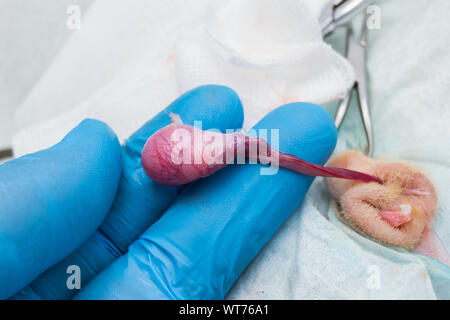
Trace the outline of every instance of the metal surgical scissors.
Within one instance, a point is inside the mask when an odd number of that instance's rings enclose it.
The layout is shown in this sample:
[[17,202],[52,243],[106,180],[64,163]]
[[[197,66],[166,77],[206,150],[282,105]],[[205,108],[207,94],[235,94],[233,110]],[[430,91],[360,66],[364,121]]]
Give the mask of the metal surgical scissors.
[[358,102],[361,116],[367,140],[366,154],[371,156],[373,152],[374,144],[372,123],[369,110],[367,84],[366,69],[367,28],[366,19],[363,19],[362,26],[359,38],[356,38],[354,30],[350,21],[353,16],[362,9],[366,8],[372,1],[362,0],[345,1],[345,0],[332,1],[326,5],[322,12],[320,19],[322,30],[324,36],[329,34],[338,28],[345,25],[347,33],[346,36],[346,57],[353,66],[355,73],[355,83],[348,93],[340,102],[335,115],[335,126],[339,129],[347,112],[354,89],[357,94]]

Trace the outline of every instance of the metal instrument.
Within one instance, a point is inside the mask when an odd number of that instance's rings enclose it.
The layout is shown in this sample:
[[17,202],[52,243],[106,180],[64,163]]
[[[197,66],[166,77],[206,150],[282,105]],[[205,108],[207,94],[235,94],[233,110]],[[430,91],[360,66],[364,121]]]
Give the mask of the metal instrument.
[[348,109],[353,92],[356,91],[358,100],[359,108],[367,140],[367,147],[365,153],[370,156],[372,155],[374,146],[373,131],[368,100],[367,86],[366,67],[367,31],[366,19],[363,19],[361,30],[359,38],[356,38],[354,30],[350,21],[354,15],[367,7],[373,1],[361,0],[339,0],[328,3],[322,11],[320,18],[321,25],[324,36],[329,34],[338,28],[344,26],[346,27],[346,57],[353,67],[356,75],[355,82],[353,86],[345,97],[340,102],[335,117],[335,123],[338,130],[344,119]]

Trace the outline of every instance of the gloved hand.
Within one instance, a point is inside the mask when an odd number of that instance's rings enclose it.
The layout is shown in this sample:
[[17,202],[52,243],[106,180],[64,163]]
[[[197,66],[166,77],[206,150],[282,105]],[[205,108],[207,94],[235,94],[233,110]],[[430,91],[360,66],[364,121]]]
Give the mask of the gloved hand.
[[112,203],[118,186],[121,171],[120,154],[120,146],[115,135],[104,123],[94,120],[85,120],[68,134],[60,143],[51,148],[10,161],[0,165],[0,298],[6,298],[18,291],[51,265],[68,255],[92,234],[104,218]]
[[[39,167],[35,173],[43,176],[33,177],[25,174],[20,179],[10,180],[0,174],[0,184],[7,183],[18,190],[0,186],[0,209],[2,213],[7,207],[9,216],[19,218],[16,212],[22,202],[28,206],[35,208],[37,217],[33,221],[33,227],[41,232],[30,235],[24,230],[20,232],[22,238],[17,242],[27,244],[27,251],[14,258],[0,260],[0,297],[7,297],[21,289],[40,273],[49,268],[28,286],[13,298],[20,299],[39,298],[48,299],[71,299],[78,290],[68,288],[67,280],[72,273],[67,273],[69,266],[78,266],[81,271],[81,288],[103,269],[128,250],[128,246],[140,236],[173,202],[182,188],[171,188],[157,184],[147,177],[142,168],[140,158],[141,151],[147,139],[160,128],[170,123],[170,112],[179,114],[186,123],[193,124],[194,120],[202,120],[204,128],[238,128],[242,125],[243,113],[240,100],[232,90],[219,86],[204,86],[186,93],[146,124],[128,139],[122,149],[111,131],[103,124],[89,120],[73,130],[60,144],[50,149],[60,150],[58,156],[65,158],[58,163],[59,171],[66,170],[64,174],[60,173],[43,172]],[[56,165],[55,154],[42,158],[49,151],[43,151],[33,155],[11,161],[2,169],[3,175],[18,176],[8,168],[17,167],[16,171],[23,171],[19,164],[29,157],[38,158],[41,167],[52,168]],[[65,217],[67,222],[59,223],[45,211],[40,199],[44,199],[51,205],[60,204],[68,209],[54,208],[54,215],[60,218]],[[30,194],[41,194],[40,188],[45,187],[48,191],[37,199],[22,196],[22,181],[28,182],[29,177],[34,183],[30,188]],[[59,182],[68,186],[64,197],[55,191],[54,183],[49,185],[47,180]],[[86,210],[83,197],[102,208],[94,213]],[[74,242],[69,248],[66,239],[46,227],[43,223],[51,223],[63,235]],[[87,173],[99,180],[99,173],[104,173],[105,177],[95,185],[92,181],[79,181],[88,177]],[[17,255],[23,250],[15,242],[11,241],[11,254]],[[111,135],[110,142],[103,146],[92,142],[105,140],[103,130]],[[30,224],[27,212],[26,208],[19,219],[25,224]],[[114,167],[102,159],[107,156],[110,149],[114,150],[110,162],[114,162]],[[48,243],[54,243],[65,250],[60,253],[56,253]],[[16,265],[26,260],[30,264],[17,271]],[[90,156],[90,161],[81,162],[79,158],[85,154]],[[92,191],[93,186],[105,193],[109,190],[108,196]],[[78,147],[67,145],[67,139],[75,140]],[[93,132],[92,126],[99,126],[104,129],[100,132]],[[78,217],[76,212],[71,211],[76,205],[83,216]],[[11,219],[6,220],[1,218],[0,226],[11,223]],[[5,208],[3,199],[8,199],[13,203]],[[16,271],[20,282],[9,275]],[[83,135],[73,135],[83,129]],[[36,261],[42,261],[42,265],[35,266]],[[0,228],[2,233],[9,231],[5,228]],[[40,221],[48,216],[49,222]],[[74,165],[80,172],[71,169]],[[36,242],[43,243],[36,247]],[[68,198],[73,201],[67,204]],[[80,223],[76,227],[74,222]]]
[[[202,299],[223,298],[244,269],[283,222],[302,200],[313,179],[281,168],[276,175],[260,175],[260,165],[232,165],[207,178],[185,187],[164,187],[153,182],[145,174],[140,164],[140,152],[147,138],[153,133],[170,122],[169,112],[177,113],[185,123],[192,124],[194,120],[203,120],[203,128],[236,128],[241,126],[243,114],[239,99],[231,90],[216,86],[205,86],[187,93],[142,128],[127,141],[122,152],[122,173],[118,190],[109,213],[97,232],[73,253],[40,276],[15,298],[70,298],[74,292],[66,288],[67,265],[78,265],[81,269],[82,289],[76,298],[87,299],[147,299],[170,298]],[[255,128],[280,129],[280,150],[298,155],[308,161],[323,164],[331,154],[336,140],[336,129],[328,113],[316,105],[295,103],[281,107],[267,115]],[[70,247],[52,259],[48,259],[49,251],[35,253],[34,260],[43,257],[48,267],[74,247],[83,237],[76,236]],[[79,208],[85,206],[77,195],[81,187],[67,177],[72,189],[64,194],[68,198],[73,197]],[[48,235],[62,247],[66,246],[67,237]],[[21,281],[23,286],[42,270],[38,269]],[[98,196],[87,200],[95,203],[110,200]],[[11,280],[9,294],[19,288]],[[67,200],[61,197],[52,199],[63,205]],[[17,203],[17,195],[9,191],[8,196]],[[80,221],[81,227],[92,226],[86,221]],[[44,215],[46,211],[40,206],[36,211]],[[23,237],[23,241],[33,242],[37,239]],[[76,228],[74,223],[60,228]],[[7,278],[0,275],[0,284]],[[69,217],[71,213],[68,209],[64,214]],[[47,179],[54,182],[55,176]],[[92,172],[93,166],[85,170]]]

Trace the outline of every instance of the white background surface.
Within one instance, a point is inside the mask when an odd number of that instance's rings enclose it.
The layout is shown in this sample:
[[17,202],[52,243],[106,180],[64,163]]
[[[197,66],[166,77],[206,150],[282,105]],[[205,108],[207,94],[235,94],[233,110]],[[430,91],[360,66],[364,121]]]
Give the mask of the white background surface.
[[0,0],[0,149],[11,145],[12,134],[17,130],[14,120],[14,113],[36,83],[41,77],[72,32],[66,26],[67,15],[66,10],[70,4],[78,4],[84,13],[93,0]]

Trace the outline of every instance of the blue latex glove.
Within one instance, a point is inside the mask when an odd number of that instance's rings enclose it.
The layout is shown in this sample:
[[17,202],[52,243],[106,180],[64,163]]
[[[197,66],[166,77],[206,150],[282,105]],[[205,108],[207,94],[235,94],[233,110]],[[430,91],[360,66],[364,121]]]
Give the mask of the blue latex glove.
[[[67,165],[67,173],[56,177],[46,169],[45,178],[34,179],[37,183],[30,187],[30,192],[37,193],[42,184],[48,191],[45,195],[46,201],[64,204],[69,196],[72,202],[66,204],[68,219],[76,219],[69,210],[86,196],[95,204],[104,210],[96,215],[80,206],[79,210],[85,214],[79,219],[80,227],[67,234],[69,226],[61,222],[60,231],[63,235],[77,241],[75,246],[65,247],[68,243],[59,236],[54,236],[39,247],[32,257],[28,252],[12,260],[0,261],[0,297],[6,297],[22,288],[41,272],[59,260],[65,258],[50,268],[14,297],[16,299],[71,299],[77,292],[68,288],[66,282],[70,274],[66,273],[68,266],[77,265],[81,270],[81,287],[121,255],[128,250],[128,246],[134,241],[174,202],[183,187],[167,187],[156,183],[147,177],[142,168],[140,159],[141,151],[148,137],[171,122],[169,112],[178,113],[186,124],[193,124],[194,120],[201,120],[204,129],[215,128],[224,131],[228,128],[240,128],[243,121],[243,112],[240,100],[231,89],[220,86],[211,85],[200,87],[186,93],[147,123],[127,140],[121,151],[114,137],[115,157],[115,170],[104,160],[106,154],[99,158],[99,151],[106,152],[106,148],[92,146],[93,150],[98,152],[91,156],[97,162],[83,163],[78,157],[85,152],[93,152],[85,148],[70,146],[60,152],[61,157],[68,158],[84,172],[70,172],[71,167]],[[12,279],[7,283],[8,273],[3,273],[5,264],[14,271],[17,264],[28,257],[31,265],[40,259],[53,248],[47,244],[52,240],[65,250],[20,282]],[[4,184],[4,180],[0,174],[0,189],[12,204],[5,207],[9,210],[7,220],[0,217],[0,225],[12,223],[10,217],[15,217],[23,198],[22,181],[27,181],[28,176],[24,174],[20,181],[10,183],[14,190]],[[70,182],[71,189],[65,190],[66,198],[61,197],[59,192],[52,194],[54,184],[46,185],[55,178]],[[98,169],[106,174],[106,179],[95,184],[91,181],[80,181],[87,176],[82,174],[87,171],[94,175]],[[26,205],[35,209],[39,217],[47,215],[38,199],[27,199]],[[15,171],[20,171],[21,158],[10,162],[0,171],[7,175],[17,175],[9,169],[16,166]],[[80,146],[92,139],[97,139],[92,130],[73,138]],[[41,162],[40,167],[50,167],[55,163],[54,154],[50,154]],[[33,244],[41,234],[30,236],[23,230],[24,235],[20,242]],[[104,195],[91,191],[95,186],[111,190],[110,194]],[[44,229],[44,222],[37,219],[33,221],[35,229]],[[4,212],[3,196],[0,192],[0,212]],[[71,254],[67,257],[88,235],[93,235]],[[97,231],[92,234],[106,214],[110,208],[109,213]],[[115,195],[120,174],[120,161],[123,168],[117,193]],[[85,126],[83,123],[71,133],[68,138]],[[20,220],[27,219],[25,209]],[[54,214],[60,214],[61,208],[56,208]],[[17,245],[11,243],[12,253]],[[62,160],[60,169],[66,169]],[[22,274],[22,268],[16,274]],[[55,227],[60,227],[54,220]],[[36,158],[40,153],[31,156]],[[8,289],[2,292],[7,284]]]
[[[260,165],[232,165],[207,178],[189,185],[158,221],[153,224],[140,238],[131,245],[128,251],[88,284],[75,298],[83,299],[222,299],[242,272],[273,234],[301,202],[314,178],[282,169],[275,175],[260,175]],[[333,122],[326,111],[315,105],[303,103],[294,103],[283,106],[267,115],[255,128],[280,128],[280,150],[297,155],[310,162],[323,164],[331,154],[336,142],[336,130]]]
[[118,185],[121,171],[120,154],[120,145],[115,135],[104,123],[94,120],[85,120],[68,134],[60,143],[49,149],[32,154],[4,163],[0,167],[0,298],[6,298],[18,291],[46,269],[70,253],[91,235],[105,217],[113,201]]
[[[67,291],[65,268],[71,264],[79,264],[82,270],[83,285],[109,264],[113,263],[86,286],[77,297],[82,298],[223,298],[242,271],[270,237],[301,201],[313,178],[282,169],[275,176],[260,176],[260,165],[231,166],[210,177],[192,184],[175,200],[182,188],[170,188],[157,185],[145,176],[140,166],[139,154],[148,136],[170,122],[166,112],[151,121],[128,141],[123,152],[123,172],[118,193],[111,210],[98,232],[70,256],[51,268],[28,287],[17,298],[45,297],[56,298],[71,297],[72,291]],[[311,104],[289,104],[271,113],[258,124],[258,128],[280,128],[280,150],[293,153],[311,162],[324,163],[335,147],[336,131],[333,122],[324,110]],[[170,106],[172,112],[180,114],[183,121],[204,120],[204,128],[213,127],[221,129],[239,127],[242,121],[242,110],[239,100],[230,90],[218,87],[207,87],[189,93]],[[217,108],[207,108],[208,104],[214,104]],[[166,210],[162,218],[152,224]]]

